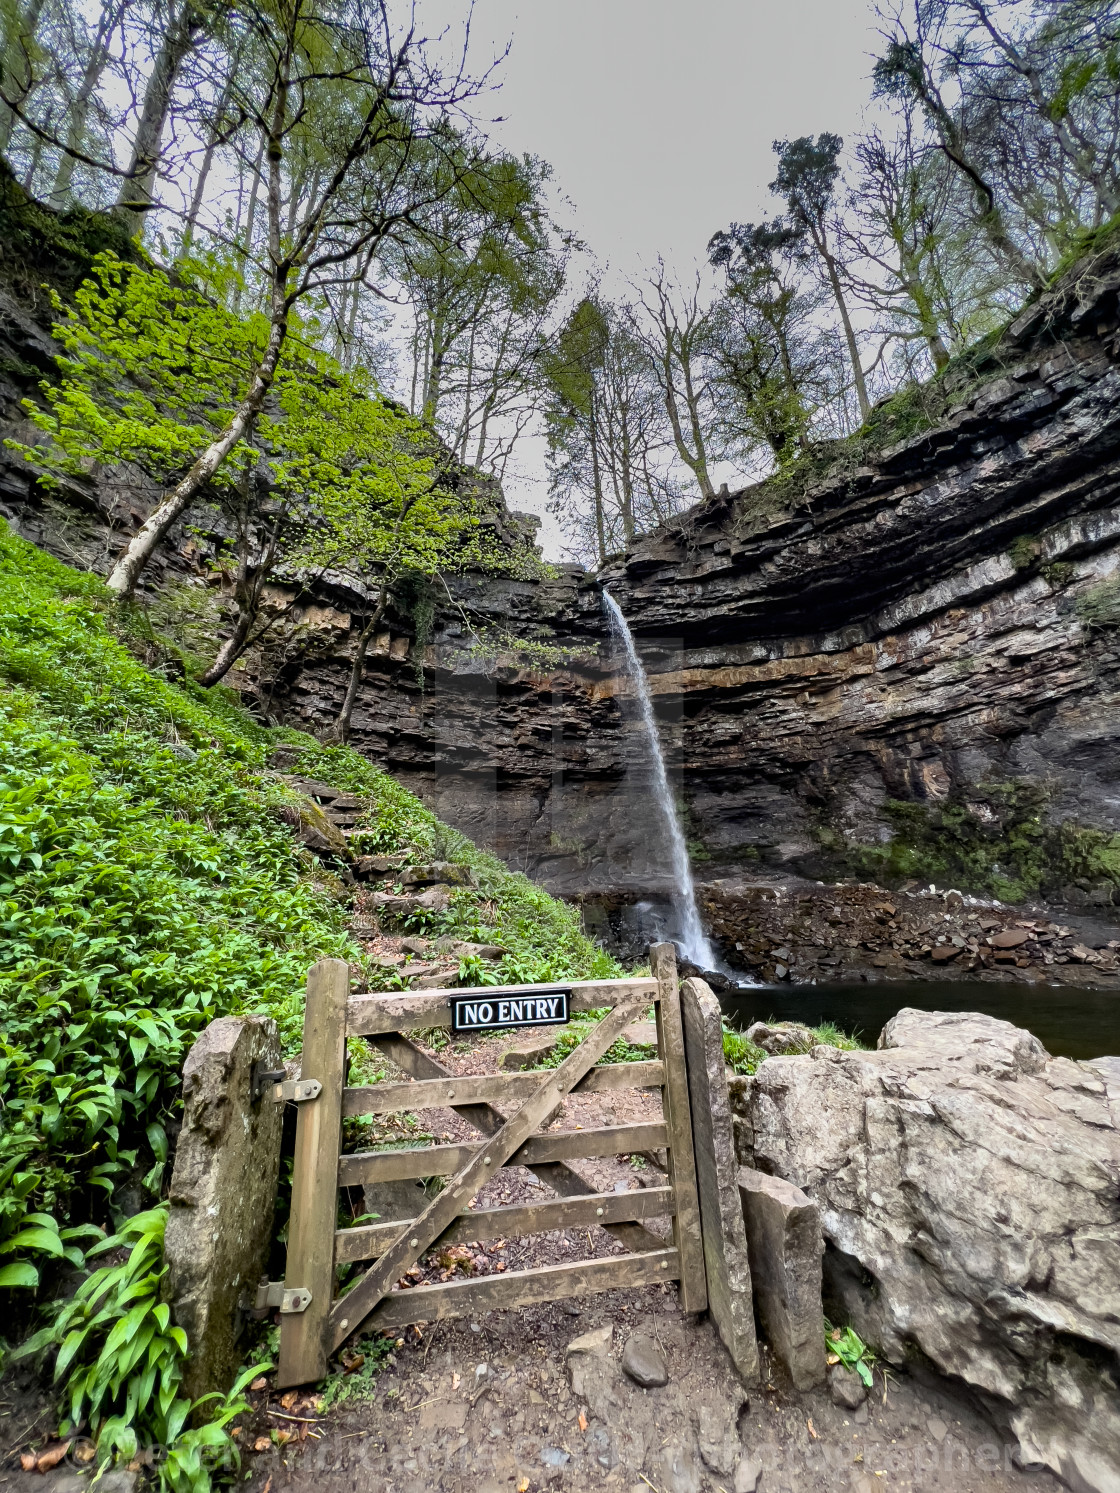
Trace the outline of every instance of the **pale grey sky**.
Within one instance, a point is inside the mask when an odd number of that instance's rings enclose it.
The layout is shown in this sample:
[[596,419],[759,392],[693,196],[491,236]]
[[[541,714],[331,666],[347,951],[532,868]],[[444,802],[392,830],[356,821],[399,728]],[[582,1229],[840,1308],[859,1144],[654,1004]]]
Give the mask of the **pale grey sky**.
[[[766,187],[774,170],[773,139],[830,130],[847,136],[858,130],[869,90],[868,76],[877,44],[873,0],[491,0],[475,0],[472,49],[477,65],[512,41],[511,54],[499,70],[502,86],[478,111],[504,117],[490,133],[506,149],[540,155],[554,166],[556,186],[572,201],[570,220],[600,264],[610,268],[607,289],[617,289],[660,256],[680,275],[690,275],[712,233],[734,220],[750,220],[778,210]],[[547,494],[543,441],[532,440],[515,457],[520,472],[506,481],[511,506],[543,513]],[[420,0],[419,13],[424,28],[462,25],[464,0]],[[546,518],[545,553],[557,559],[562,539],[554,522]]]

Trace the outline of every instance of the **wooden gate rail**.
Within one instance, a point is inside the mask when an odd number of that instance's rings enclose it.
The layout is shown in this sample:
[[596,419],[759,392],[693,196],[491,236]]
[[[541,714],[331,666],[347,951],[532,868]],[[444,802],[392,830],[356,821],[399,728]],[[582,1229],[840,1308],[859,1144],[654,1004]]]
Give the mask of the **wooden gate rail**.
[[[369,1037],[370,1044],[417,1080],[440,1079],[445,1085],[455,1081],[467,1084],[469,1079],[459,1079],[429,1054],[398,1033]],[[564,1161],[530,1164],[529,1169],[535,1178],[563,1197],[585,1197],[588,1193],[588,1183]],[[486,1137],[493,1134],[505,1123],[502,1113],[487,1102],[448,1103],[448,1108]],[[630,1251],[656,1250],[663,1247],[664,1241],[636,1221],[603,1224],[605,1228]],[[594,1068],[575,1088],[593,1082],[598,1074],[614,1074],[617,1067]],[[531,1078],[533,1087],[539,1083],[539,1074],[517,1074],[518,1079]],[[639,1065],[617,1065],[631,1069],[631,1081],[643,1082],[634,1071]]]
[[[633,1153],[664,1148],[668,1143],[668,1128],[662,1122],[573,1131],[551,1132],[529,1138],[505,1164],[523,1166],[539,1163]],[[377,1182],[452,1175],[468,1164],[488,1142],[471,1144],[446,1144],[408,1149],[347,1154],[339,1159],[339,1186],[353,1186]]]
[[[410,1043],[403,1033],[452,1024],[449,992],[348,997],[348,968],[343,961],[321,960],[309,974],[301,1075],[322,1085],[317,1097],[299,1105],[286,1287],[310,1298],[305,1310],[282,1314],[279,1385],[286,1386],[322,1377],[330,1353],[363,1324],[390,1329],[412,1322],[678,1278],[685,1311],[703,1310],[706,1291],[676,968],[671,944],[651,949],[655,978],[577,983],[568,987],[571,1013],[607,1008],[607,1013],[555,1069],[534,1073],[456,1078]],[[393,1284],[438,1241],[468,1240],[600,1223],[636,1246],[631,1254],[401,1290]],[[452,1107],[484,1134],[478,1143],[341,1156],[341,1116],[427,1108]],[[337,1188],[371,1181],[447,1174],[452,1180],[413,1219],[352,1230],[336,1229]],[[568,1093],[656,1085],[661,1087],[664,1120],[656,1123],[539,1133]],[[598,1194],[564,1164],[568,1159],[665,1148],[669,1186],[631,1193]],[[505,1165],[527,1165],[562,1196],[535,1204],[479,1209],[470,1207],[477,1192]],[[411,1082],[345,1089],[343,1073],[346,1036],[365,1035],[414,1076]],[[595,1066],[627,1025],[652,1002],[656,1008],[659,1057],[657,1062]],[[348,1292],[332,1303],[335,1265],[364,1259],[373,1261]],[[672,1216],[672,1246],[643,1229],[639,1219]],[[520,986],[479,991],[484,1000],[531,995],[541,987]],[[507,1119],[490,1102],[520,1102]]]
[[[492,1238],[595,1225],[602,1226],[621,1221],[668,1216],[673,1210],[672,1188],[656,1187],[633,1193],[591,1193],[581,1197],[551,1199],[532,1204],[473,1209],[464,1215],[443,1234],[440,1243],[481,1242]],[[336,1264],[376,1257],[404,1226],[403,1220],[339,1230],[336,1234]]]
[[[345,1088],[343,1098],[343,1116],[348,1117],[458,1106],[470,1103],[506,1102],[529,1097],[540,1084],[540,1072],[522,1072],[509,1074],[471,1076]],[[640,1061],[593,1068],[573,1089],[573,1093],[600,1093],[630,1087],[661,1087],[664,1080],[664,1065],[659,1061]]]

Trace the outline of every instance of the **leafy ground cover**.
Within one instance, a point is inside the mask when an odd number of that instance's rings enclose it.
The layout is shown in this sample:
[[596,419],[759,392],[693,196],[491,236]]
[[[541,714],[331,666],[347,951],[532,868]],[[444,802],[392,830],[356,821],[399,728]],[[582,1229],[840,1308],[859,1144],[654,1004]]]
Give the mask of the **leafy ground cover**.
[[[195,686],[166,646],[152,669],[136,655],[152,653],[146,618],[119,608],[98,580],[66,567],[2,529],[0,533],[0,1263],[0,1315],[13,1339],[32,1326],[38,1304],[72,1285],[91,1241],[161,1197],[174,1137],[182,1060],[196,1033],[218,1014],[259,1010],[277,1018],[287,1050],[299,1047],[307,965],[324,954],[350,959],[360,976],[362,953],[347,933],[347,891],[298,844],[290,828],[294,792],[267,763],[279,742],[302,743],[301,770],[367,797],[367,844],[454,859],[472,865],[478,887],[459,890],[437,929],[507,947],[502,977],[522,981],[616,974],[618,966],[582,934],[577,915],[451,830],[371,763],[344,747],[324,748],[297,733],[259,728],[228,695]],[[136,1416],[136,1373],[124,1373],[81,1404],[93,1428]],[[96,1383],[101,1328],[91,1327],[79,1358]],[[153,1341],[167,1335],[152,1315]]]

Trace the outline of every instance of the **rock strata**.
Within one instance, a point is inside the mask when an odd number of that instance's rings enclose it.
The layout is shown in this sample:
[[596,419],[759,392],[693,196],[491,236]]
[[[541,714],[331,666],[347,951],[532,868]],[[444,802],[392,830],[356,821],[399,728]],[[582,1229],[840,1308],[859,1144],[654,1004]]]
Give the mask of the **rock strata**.
[[876,1052],[845,1052],[819,1046],[809,1055],[770,1058],[754,1077],[732,1081],[739,1155],[748,1164],[799,1186],[817,1205],[827,1243],[826,1292],[836,1313],[895,1363],[917,1354],[976,1389],[1019,1441],[1022,1459],[1050,1467],[1074,1489],[1105,1493],[1120,1482],[1120,1059],[1079,1063],[1051,1057],[1031,1034],[987,1016],[903,1011],[885,1028]]

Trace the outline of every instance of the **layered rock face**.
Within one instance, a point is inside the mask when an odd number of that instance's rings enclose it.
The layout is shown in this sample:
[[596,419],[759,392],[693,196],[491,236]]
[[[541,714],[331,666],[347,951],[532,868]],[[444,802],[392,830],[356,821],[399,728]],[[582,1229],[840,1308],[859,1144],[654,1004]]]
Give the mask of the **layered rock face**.
[[754,1077],[732,1080],[737,1147],[742,1163],[793,1183],[817,1203],[826,1239],[826,1297],[833,1312],[900,1365],[916,1355],[973,1387],[1019,1439],[1023,1461],[1045,1463],[1080,1493],[1112,1493],[1120,1478],[1120,1059],[1081,1063],[1050,1057],[1031,1034],[987,1016],[903,1011],[884,1029],[877,1052],[844,1052],[820,1046],[807,1056],[769,1058]]
[[[814,875],[858,861],[873,873],[914,834],[913,865],[938,839],[1008,841],[1026,818],[1036,839],[1050,826],[1077,824],[1111,835],[1120,829],[1120,368],[1118,362],[1120,255],[1083,267],[1019,318],[995,345],[933,392],[932,424],[874,454],[855,443],[816,481],[802,476],[710,500],[608,566],[603,578],[628,616],[646,661],[666,743],[681,779],[690,837],[720,868],[745,862]],[[393,662],[388,635],[370,671],[355,726],[355,742],[437,802],[441,812],[559,891],[649,885],[657,870],[656,826],[625,684],[608,654],[597,586],[569,571],[546,583],[459,581],[424,660],[425,694],[416,660]],[[1111,902],[1120,866],[1065,850],[1020,845],[1017,861],[996,867],[987,885],[1011,895],[1035,883],[1071,902]],[[312,725],[328,715],[341,688],[345,638],[338,651],[290,674],[275,698],[291,716]],[[584,651],[564,666],[515,664],[514,639]],[[498,641],[498,656],[471,655],[464,646],[480,621]],[[896,803],[916,804],[917,824],[900,821]]]
[[[572,566],[543,581],[448,576],[428,629],[402,609],[390,615],[371,653],[353,723],[352,742],[427,798],[441,815],[563,895],[601,893],[632,901],[664,880],[665,859],[631,692],[609,647],[598,584],[605,581],[629,618],[645,661],[701,876],[739,871],[934,879],[1014,897],[1037,888],[1070,904],[1120,901],[1120,589],[1120,250],[1080,264],[996,339],[930,388],[902,396],[872,418],[872,430],[785,477],[707,501],[634,547],[594,581]],[[263,715],[319,732],[333,721],[345,691],[369,578],[326,575],[291,614],[295,629],[229,677]],[[0,470],[0,499],[20,530],[35,541],[101,569],[155,496],[136,473],[108,473],[48,500],[17,461]],[[0,417],[18,435],[17,399],[49,361],[49,339],[12,305],[1,307],[7,366],[25,371],[0,386]],[[204,588],[197,536],[184,531],[160,557],[150,581]],[[492,522],[516,530],[498,505]]]

